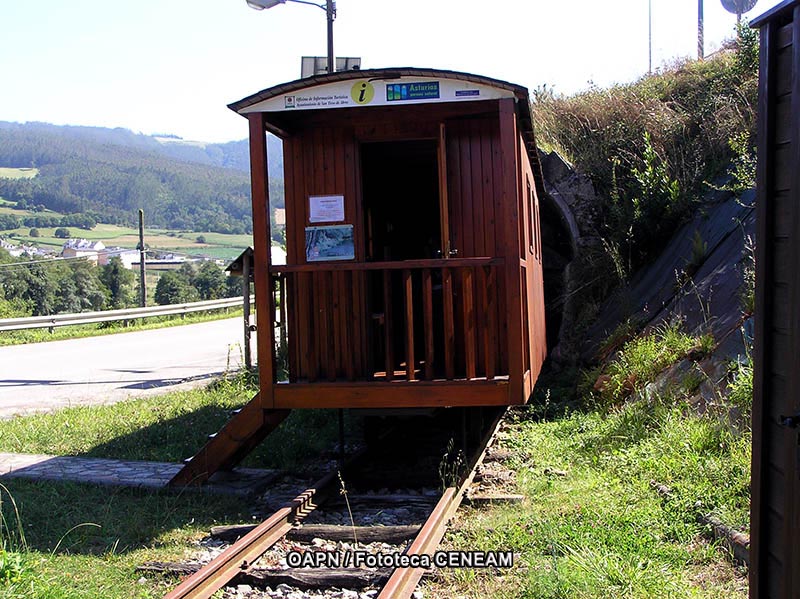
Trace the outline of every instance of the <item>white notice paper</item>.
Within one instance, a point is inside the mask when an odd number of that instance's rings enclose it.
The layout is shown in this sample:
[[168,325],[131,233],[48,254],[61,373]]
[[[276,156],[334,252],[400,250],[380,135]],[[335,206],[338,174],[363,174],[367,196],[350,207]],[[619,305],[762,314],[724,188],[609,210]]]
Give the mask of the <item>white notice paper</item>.
[[341,222],[345,220],[344,203],[344,197],[341,195],[331,195],[327,196],[309,196],[309,222],[313,223],[330,222]]

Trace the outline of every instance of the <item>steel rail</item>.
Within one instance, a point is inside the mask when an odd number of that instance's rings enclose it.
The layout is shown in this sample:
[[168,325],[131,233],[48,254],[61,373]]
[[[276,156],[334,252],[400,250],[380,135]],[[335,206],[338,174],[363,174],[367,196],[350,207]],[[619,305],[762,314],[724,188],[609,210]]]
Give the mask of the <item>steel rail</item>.
[[[494,421],[481,443],[481,451],[472,462],[470,470],[463,480],[460,486],[447,488],[429,517],[412,543],[404,553],[408,555],[433,555],[445,533],[447,524],[460,506],[464,493],[472,482],[477,471],[494,439],[499,424],[505,411],[503,410]],[[403,599],[410,598],[425,572],[425,568],[396,568],[379,593],[376,599]]]
[[291,529],[294,522],[305,517],[327,498],[336,487],[338,473],[333,472],[328,474],[283,507],[196,572],[181,582],[181,584],[166,595],[163,599],[208,599],[238,574],[246,570],[262,555]]
[[[214,300],[138,308],[133,308],[113,310],[16,318],[0,319],[0,331],[7,331],[57,327],[136,319],[158,316],[176,315],[242,306],[243,301],[241,297]],[[250,296],[251,304],[254,300],[254,296]]]

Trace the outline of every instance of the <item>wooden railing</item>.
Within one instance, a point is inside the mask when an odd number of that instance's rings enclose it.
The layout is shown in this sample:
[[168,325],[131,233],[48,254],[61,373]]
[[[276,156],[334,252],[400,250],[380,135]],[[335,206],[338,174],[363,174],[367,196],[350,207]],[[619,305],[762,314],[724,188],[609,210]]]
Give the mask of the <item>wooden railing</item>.
[[502,278],[499,274],[503,260],[494,258],[461,259],[360,263],[337,263],[271,267],[278,338],[283,343],[288,343],[288,361],[289,381],[357,381],[492,379],[507,374],[505,336],[500,317],[504,308]]

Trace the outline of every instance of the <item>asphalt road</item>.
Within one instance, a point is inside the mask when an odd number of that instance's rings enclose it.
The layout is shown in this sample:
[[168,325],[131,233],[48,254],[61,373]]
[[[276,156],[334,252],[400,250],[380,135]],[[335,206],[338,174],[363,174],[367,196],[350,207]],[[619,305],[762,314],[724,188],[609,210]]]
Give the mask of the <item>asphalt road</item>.
[[68,406],[113,403],[133,397],[139,397],[200,386],[229,370],[238,369],[242,362],[243,329],[241,317],[203,323],[159,329],[69,340],[0,347],[0,418],[9,418],[17,414],[54,410]]

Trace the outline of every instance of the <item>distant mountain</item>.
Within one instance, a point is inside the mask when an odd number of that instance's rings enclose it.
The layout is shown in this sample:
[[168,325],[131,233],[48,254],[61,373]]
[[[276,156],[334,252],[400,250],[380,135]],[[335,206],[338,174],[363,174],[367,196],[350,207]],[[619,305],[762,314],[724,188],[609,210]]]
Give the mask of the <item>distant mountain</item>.
[[[22,207],[40,205],[66,214],[89,213],[98,221],[131,225],[135,222],[138,208],[145,209],[148,226],[241,233],[251,231],[248,141],[244,140],[219,144],[186,141],[171,135],[148,136],[120,128],[112,129],[95,127],[57,126],[44,123],[13,123],[0,121],[0,167],[38,167],[39,175],[32,179],[0,179],[0,196],[19,202]],[[281,145],[278,139],[270,135],[268,141],[273,206],[283,208],[282,185],[283,165]]]
[[[17,123],[0,121],[0,136],[3,129],[18,129],[32,133],[52,133],[66,138],[103,144],[115,145],[155,152],[178,160],[241,170],[249,172],[249,150],[248,139],[223,143],[212,143],[186,140],[173,134],[147,135],[133,132],[127,129],[80,126],[60,126],[39,122]],[[283,160],[281,143],[275,136],[268,134],[269,168],[272,176],[283,178]]]

